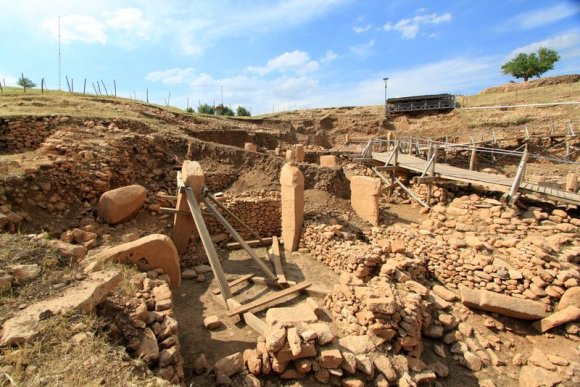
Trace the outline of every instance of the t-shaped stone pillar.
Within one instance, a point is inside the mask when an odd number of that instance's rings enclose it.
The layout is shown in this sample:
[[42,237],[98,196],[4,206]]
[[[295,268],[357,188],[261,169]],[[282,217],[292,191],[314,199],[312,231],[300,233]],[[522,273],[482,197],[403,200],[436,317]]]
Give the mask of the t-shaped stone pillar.
[[286,151],[286,160],[290,161],[294,161],[295,159],[295,151],[290,149]]
[[282,168],[280,177],[281,191],[282,234],[281,238],[284,243],[284,247],[286,251],[297,251],[303,222],[304,208],[304,177],[302,173],[294,163],[290,162],[285,164]]
[[373,178],[365,176],[352,176],[350,181],[351,197],[351,205],[352,207],[359,217],[375,226],[379,225],[379,206],[380,180],[377,178]]
[[255,144],[248,142],[247,141],[244,145],[244,149],[247,151],[253,152],[257,152],[257,146]]
[[305,154],[304,150],[304,146],[301,144],[296,144],[295,147],[295,154],[296,162],[304,162]]
[[[190,211],[185,193],[179,192],[177,199],[177,210],[184,212],[175,214],[173,232],[171,238],[179,254],[183,254],[186,250],[193,232],[196,230],[194,221],[189,212]],[[182,164],[181,179],[184,185],[191,188],[198,202],[200,199],[205,180],[203,170],[200,164],[195,161],[187,160]]]

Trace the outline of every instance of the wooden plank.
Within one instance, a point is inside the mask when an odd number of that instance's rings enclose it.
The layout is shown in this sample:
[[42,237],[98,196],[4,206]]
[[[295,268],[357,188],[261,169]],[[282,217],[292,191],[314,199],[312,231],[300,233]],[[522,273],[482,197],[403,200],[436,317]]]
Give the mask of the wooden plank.
[[202,197],[201,200],[205,204],[207,208],[230,234],[244,249],[258,265],[267,277],[273,280],[277,279],[277,278],[267,265],[258,257],[254,251],[243,239],[237,232],[227,221],[223,216],[210,202],[206,197]]
[[402,170],[403,168],[395,166],[376,166],[378,167],[374,167],[379,171],[390,172],[395,172],[398,170]]
[[[255,331],[263,337],[265,337],[268,329],[268,325],[252,313],[250,312],[246,312],[242,314],[243,321]],[[234,309],[238,309],[243,306],[238,302],[232,298],[227,299],[228,307]]]
[[[232,287],[244,282],[248,281],[255,275],[253,274],[249,274],[236,278],[235,280],[228,282],[228,286],[231,290]],[[211,291],[214,295],[218,295],[221,293],[220,289],[215,289]]]
[[223,299],[226,300],[232,297],[231,292],[228,286],[227,281],[212,240],[196,200],[194,193],[190,187],[182,188],[185,193],[186,200],[191,212],[194,222],[199,234],[214,275],[217,280]]
[[[317,285],[313,284],[306,289],[306,293],[307,292],[312,295],[325,296],[331,293],[331,291],[327,289]],[[251,282],[258,284],[268,285],[272,283],[263,277],[255,276],[250,279],[250,283]],[[287,280],[287,284],[292,286],[298,284],[295,281]]]
[[173,208],[164,207],[160,207],[160,208],[159,212],[173,214],[190,214],[190,212],[188,211],[180,210]]
[[[267,238],[262,238],[262,240],[252,240],[246,241],[246,244],[253,247],[257,247],[266,246],[272,243],[272,238],[270,237],[265,237]],[[225,246],[229,249],[238,249],[243,247],[237,242],[231,242]]]
[[269,256],[274,265],[276,274],[278,278],[278,284],[286,284],[287,280],[283,271],[281,260],[281,253],[279,244],[277,236],[272,236],[272,249],[273,253]]
[[422,177],[416,176],[412,178],[413,183],[416,184],[435,183],[439,181],[440,179],[439,177],[435,176],[428,176]]
[[353,158],[353,162],[371,162],[375,160],[373,158],[361,157],[356,157],[358,158]]
[[228,312],[228,316],[233,316],[237,314],[241,314],[261,306],[272,302],[296,292],[298,292],[307,288],[313,284],[310,282],[303,282],[283,290],[267,295],[242,306],[233,310]]

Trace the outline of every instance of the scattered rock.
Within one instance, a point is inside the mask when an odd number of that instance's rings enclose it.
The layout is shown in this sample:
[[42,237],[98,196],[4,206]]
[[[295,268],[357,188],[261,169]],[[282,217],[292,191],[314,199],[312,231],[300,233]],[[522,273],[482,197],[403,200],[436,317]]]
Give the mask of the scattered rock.
[[112,225],[120,223],[129,219],[135,215],[142,207],[146,198],[146,189],[139,185],[131,185],[108,191],[102,194],[99,200],[97,211],[98,215],[106,222]]

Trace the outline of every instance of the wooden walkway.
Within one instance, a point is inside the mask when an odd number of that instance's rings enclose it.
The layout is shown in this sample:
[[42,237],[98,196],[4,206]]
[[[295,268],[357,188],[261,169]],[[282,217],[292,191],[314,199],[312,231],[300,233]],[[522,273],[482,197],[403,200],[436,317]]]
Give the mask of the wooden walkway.
[[[441,163],[436,163],[434,169],[435,176],[444,179],[458,181],[475,185],[489,187],[504,192],[508,192],[513,184],[513,178],[508,178],[497,175],[464,169]],[[519,192],[526,194],[531,194],[552,200],[578,205],[580,205],[580,194],[575,193],[529,183],[522,182],[519,188]],[[406,169],[421,173],[424,171],[429,162],[418,157],[408,154],[398,153],[397,158],[397,167]],[[379,153],[372,153],[372,158],[383,163],[387,163],[391,155],[392,151]],[[392,166],[393,161],[389,162]]]

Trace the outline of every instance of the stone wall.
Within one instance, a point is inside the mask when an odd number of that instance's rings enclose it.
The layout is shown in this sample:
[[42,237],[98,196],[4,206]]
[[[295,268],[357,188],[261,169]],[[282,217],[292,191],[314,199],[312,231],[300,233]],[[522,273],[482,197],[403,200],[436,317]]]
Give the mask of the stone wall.
[[[275,191],[257,191],[255,192],[248,192],[238,195],[225,195],[224,200],[222,204],[232,212],[247,225],[255,231],[262,237],[271,237],[274,235],[280,235],[281,229],[281,204],[280,193]],[[204,217],[208,229],[215,241],[234,241],[214,216],[209,215]],[[252,240],[256,238],[234,219],[224,211],[218,208],[228,221],[245,240]]]
[[10,117],[0,118],[0,154],[5,153],[20,153],[33,150],[39,147],[44,140],[53,133],[55,125],[68,121],[68,117],[30,117]]

